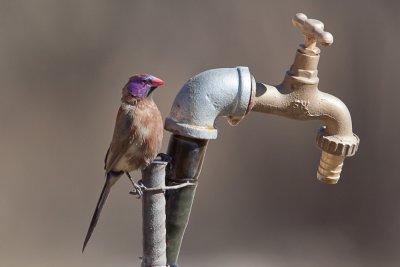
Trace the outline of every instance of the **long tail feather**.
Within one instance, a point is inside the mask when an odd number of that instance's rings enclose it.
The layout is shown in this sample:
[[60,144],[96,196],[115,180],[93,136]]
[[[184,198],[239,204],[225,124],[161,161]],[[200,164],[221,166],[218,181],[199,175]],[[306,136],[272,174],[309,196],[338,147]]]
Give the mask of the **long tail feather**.
[[90,225],[85,238],[82,250],[82,254],[83,253],[88,242],[92,234],[100,216],[100,214],[109,194],[112,186],[115,182],[115,181],[120,175],[116,176],[111,172],[110,171],[107,175],[105,183],[97,203],[97,205],[91,220]]

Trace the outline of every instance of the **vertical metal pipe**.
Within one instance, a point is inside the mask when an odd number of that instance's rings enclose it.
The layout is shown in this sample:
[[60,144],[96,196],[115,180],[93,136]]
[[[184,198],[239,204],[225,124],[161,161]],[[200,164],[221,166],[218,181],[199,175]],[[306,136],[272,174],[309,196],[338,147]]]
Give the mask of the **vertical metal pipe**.
[[[163,267],[167,266],[166,259],[166,232],[165,219],[166,221],[165,206],[166,203],[164,193],[161,189],[159,190],[144,190],[142,198],[142,215],[143,223],[142,227],[143,231],[143,258],[141,267]],[[149,189],[161,188],[165,186],[165,169],[168,162],[162,161],[153,161],[149,166],[142,171],[142,182],[145,187]]]
[[[167,154],[172,158],[171,168],[167,170],[166,181],[169,186],[190,182],[196,182],[201,170],[201,168],[206,151],[208,140],[190,138],[177,135],[171,135]],[[166,192],[167,236],[167,262],[169,266],[176,267],[183,236],[188,223],[195,192],[197,186],[190,186],[175,190],[169,190]]]

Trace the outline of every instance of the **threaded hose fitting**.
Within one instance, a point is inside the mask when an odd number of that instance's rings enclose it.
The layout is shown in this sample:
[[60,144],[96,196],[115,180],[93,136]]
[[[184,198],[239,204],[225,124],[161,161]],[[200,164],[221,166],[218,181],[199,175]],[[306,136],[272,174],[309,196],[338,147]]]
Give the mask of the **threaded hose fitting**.
[[320,162],[317,173],[317,178],[321,181],[328,184],[336,184],[339,180],[342,169],[343,163],[345,157],[332,154],[329,153],[325,151],[322,151]]

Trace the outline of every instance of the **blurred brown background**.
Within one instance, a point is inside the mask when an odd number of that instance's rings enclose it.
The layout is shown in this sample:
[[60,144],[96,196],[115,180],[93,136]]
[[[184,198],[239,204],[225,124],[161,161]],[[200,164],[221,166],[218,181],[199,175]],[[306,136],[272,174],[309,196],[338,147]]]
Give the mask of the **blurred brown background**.
[[[351,111],[355,131],[361,138],[360,150],[356,156],[346,160],[340,183],[334,187],[322,184],[315,177],[320,154],[314,141],[320,122],[297,122],[278,117],[252,113],[237,127],[231,127],[223,118],[219,122],[219,138],[210,143],[180,259],[182,266],[400,266],[400,216],[399,135],[398,100],[400,96],[398,85],[400,58],[399,48],[400,4],[395,1],[144,1],[0,1],[0,266],[78,266],[138,266],[141,253],[141,203],[128,194],[130,183],[124,179],[115,186],[92,239],[85,253],[81,254],[82,242],[103,183],[103,159],[111,137],[122,86],[133,73],[148,72],[164,79],[167,85],[157,91],[155,98],[165,118],[168,114],[174,96],[188,78],[206,69],[220,67],[248,66],[257,80],[272,84],[278,84],[292,63],[297,46],[302,40],[300,33],[291,24],[292,15],[301,11],[310,17],[322,20],[336,40],[332,47],[322,48],[320,64],[320,89],[335,95],[344,101]],[[169,138],[167,133],[164,140],[164,152]]]

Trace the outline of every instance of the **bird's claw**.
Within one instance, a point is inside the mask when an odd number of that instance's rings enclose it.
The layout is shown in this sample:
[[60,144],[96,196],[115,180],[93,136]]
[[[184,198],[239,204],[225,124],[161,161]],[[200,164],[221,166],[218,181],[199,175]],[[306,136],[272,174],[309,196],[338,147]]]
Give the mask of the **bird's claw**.
[[133,185],[134,189],[132,191],[128,192],[133,195],[137,195],[138,197],[136,198],[141,199],[143,195],[143,190],[144,186],[139,180],[139,184],[135,183],[133,183]]

